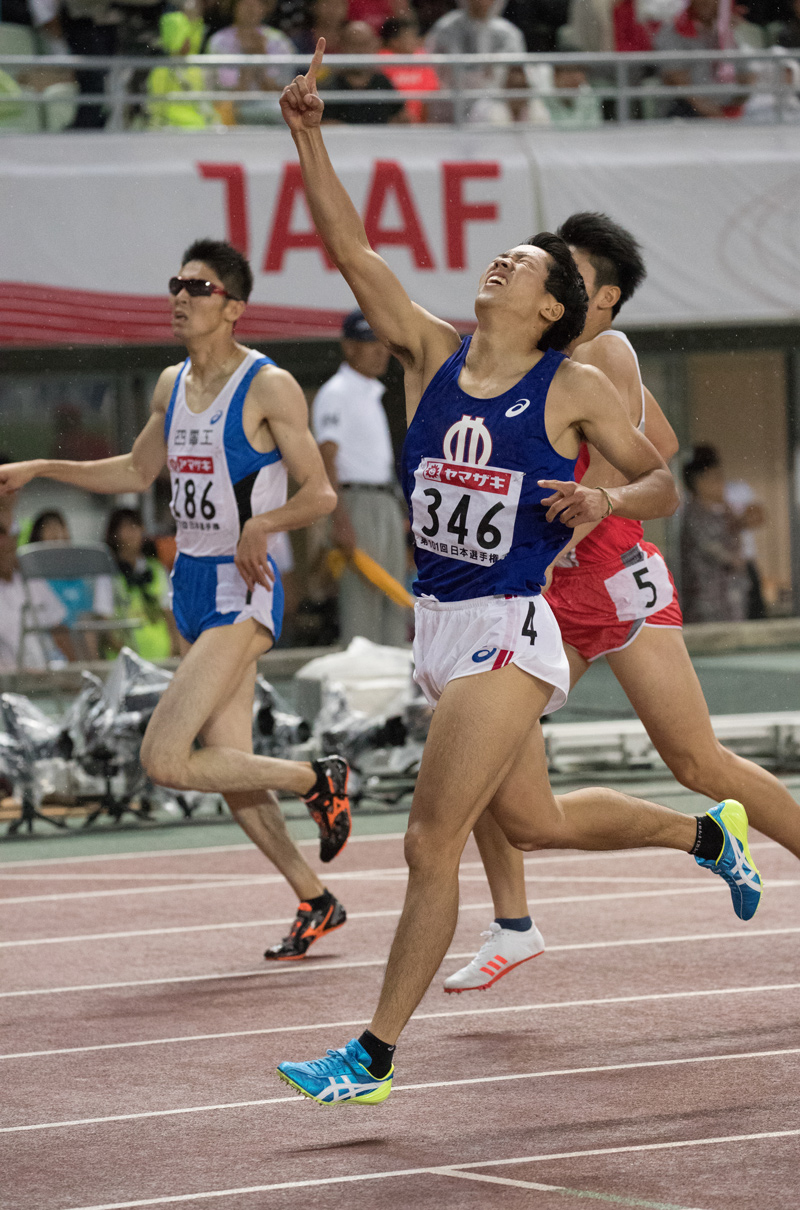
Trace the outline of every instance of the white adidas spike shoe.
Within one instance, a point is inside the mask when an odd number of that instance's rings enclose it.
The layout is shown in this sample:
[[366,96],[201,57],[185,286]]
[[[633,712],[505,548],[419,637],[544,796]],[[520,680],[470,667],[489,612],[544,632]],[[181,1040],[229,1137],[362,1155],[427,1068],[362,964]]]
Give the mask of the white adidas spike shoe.
[[445,993],[456,993],[475,990],[485,990],[523,963],[544,953],[545,945],[542,935],[533,923],[525,932],[502,928],[495,920],[481,936],[486,939],[474,958],[465,966],[447,978],[444,984]]

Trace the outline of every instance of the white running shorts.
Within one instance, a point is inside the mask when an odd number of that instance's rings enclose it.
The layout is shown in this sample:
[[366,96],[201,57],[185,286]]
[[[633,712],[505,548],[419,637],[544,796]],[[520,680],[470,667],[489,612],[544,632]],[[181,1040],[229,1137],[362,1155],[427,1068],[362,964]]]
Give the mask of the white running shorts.
[[414,677],[431,706],[435,707],[448,681],[503,667],[511,663],[554,688],[545,713],[550,714],[565,704],[569,692],[570,674],[558,624],[544,597],[513,597],[493,596],[454,602],[440,602],[430,598],[419,599],[415,604]]

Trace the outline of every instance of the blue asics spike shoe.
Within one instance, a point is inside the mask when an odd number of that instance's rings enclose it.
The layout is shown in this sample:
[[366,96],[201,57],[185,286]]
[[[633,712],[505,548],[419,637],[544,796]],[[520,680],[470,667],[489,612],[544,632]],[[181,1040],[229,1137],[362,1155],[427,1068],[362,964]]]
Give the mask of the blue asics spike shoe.
[[301,1063],[282,1062],[277,1069],[279,1078],[300,1094],[320,1104],[376,1104],[385,1101],[391,1092],[394,1066],[383,1079],[376,1079],[368,1070],[369,1055],[354,1037],[342,1049],[329,1049],[325,1058]]
[[706,813],[722,827],[725,839],[723,849],[716,861],[694,857],[698,864],[711,870],[723,878],[729,885],[735,914],[742,920],[750,920],[755,914],[760,902],[763,888],[760,875],[750,854],[747,837],[748,821],[744,807],[735,800],[725,800]]

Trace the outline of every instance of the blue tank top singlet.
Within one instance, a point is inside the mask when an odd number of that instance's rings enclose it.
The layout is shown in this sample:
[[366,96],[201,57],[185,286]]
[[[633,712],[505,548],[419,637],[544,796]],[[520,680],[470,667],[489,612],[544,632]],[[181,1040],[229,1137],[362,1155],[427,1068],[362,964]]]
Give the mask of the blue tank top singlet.
[[538,479],[573,480],[576,460],[563,457],[552,446],[545,431],[544,410],[550,384],[565,355],[549,349],[514,388],[486,400],[467,395],[457,383],[472,339],[466,337],[458,350],[442,365],[425,390],[406,437],[402,461],[402,484],[409,507],[418,576],[413,586],[416,594],[448,602],[495,595],[535,596],[543,589],[547,567],[572,536],[572,530],[558,521],[548,522],[540,499],[550,493],[538,486]]

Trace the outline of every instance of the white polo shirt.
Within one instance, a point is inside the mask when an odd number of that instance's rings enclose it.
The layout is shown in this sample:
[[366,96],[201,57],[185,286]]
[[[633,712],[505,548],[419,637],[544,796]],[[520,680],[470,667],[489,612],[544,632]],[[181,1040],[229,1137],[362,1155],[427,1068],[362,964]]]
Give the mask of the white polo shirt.
[[[0,672],[16,671],[22,630],[23,611],[26,599],[24,583],[20,572],[16,571],[10,581],[0,580],[0,612],[3,618],[3,623],[0,629]],[[66,609],[45,580],[36,579],[28,582],[28,589],[34,608],[36,622],[41,626],[53,628],[61,624],[66,618]],[[47,634],[37,635],[29,633],[26,637],[22,666],[27,669],[46,669],[52,643]]]
[[329,441],[337,444],[336,471],[340,483],[360,483],[377,486],[394,483],[395,477],[394,458],[388,422],[381,401],[386,388],[379,380],[362,375],[344,362],[335,375],[320,387],[313,404],[312,420],[315,437],[319,444]]

